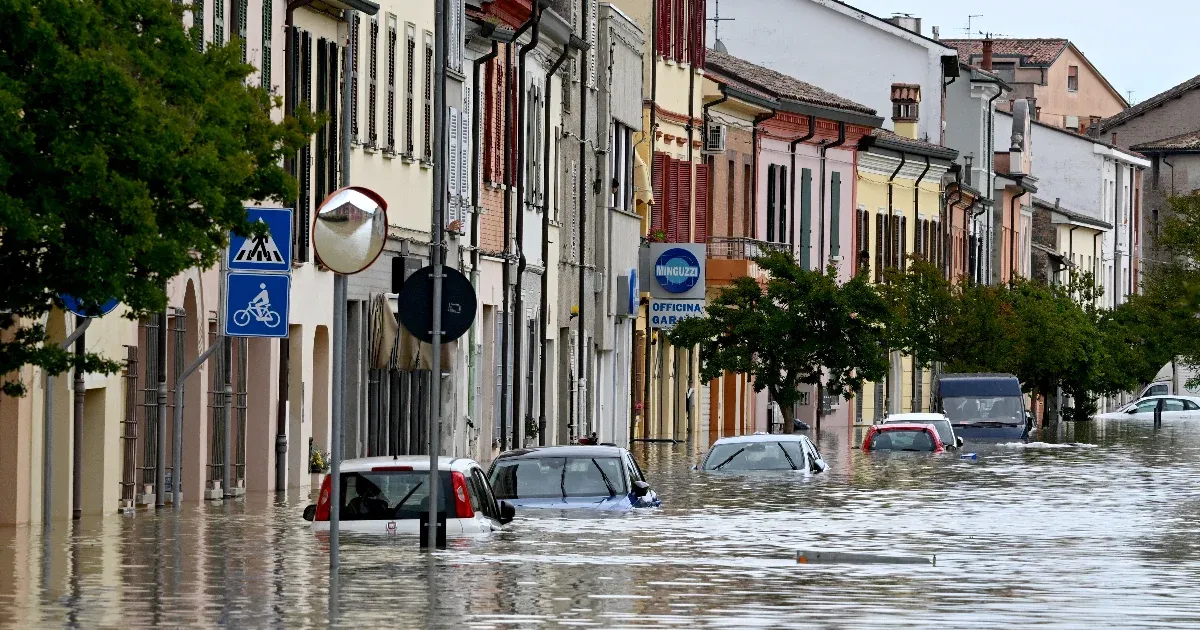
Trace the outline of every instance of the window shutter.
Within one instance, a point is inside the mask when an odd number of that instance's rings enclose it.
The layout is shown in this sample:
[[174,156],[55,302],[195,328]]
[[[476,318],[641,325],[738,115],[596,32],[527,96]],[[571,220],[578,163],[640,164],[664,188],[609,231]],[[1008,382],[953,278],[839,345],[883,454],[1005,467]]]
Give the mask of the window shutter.
[[587,83],[589,87],[596,87],[597,74],[598,24],[598,4],[599,0],[590,0],[588,28],[588,36],[587,40],[590,45],[588,52],[588,78]]
[[778,237],[778,241],[782,243],[788,243],[792,240],[788,232],[788,190],[789,186],[788,171],[787,166],[779,166],[779,199],[778,222],[779,226]]
[[433,51],[432,35],[426,31],[425,36],[424,98],[423,159],[428,162],[432,160],[432,117],[432,83],[434,58]]
[[692,18],[692,34],[690,43],[692,52],[691,59],[692,65],[699,68],[704,68],[706,60],[706,47],[705,43],[706,29],[706,0],[692,0],[691,12]]
[[460,118],[460,111],[454,107],[449,107],[447,115],[447,171],[448,221],[457,220],[458,194],[460,187],[460,175],[461,158],[459,142],[460,132],[459,128]]
[[226,0],[215,0],[213,14],[213,43],[217,46],[222,46],[225,41],[224,33],[225,15],[224,5]]
[[192,7],[192,23],[194,43],[195,49],[199,52],[203,52],[205,47],[204,31],[205,19],[205,4],[208,0],[194,0]]
[[671,12],[672,0],[656,0],[657,6],[657,22],[656,26],[657,54],[664,57],[669,57],[670,53],[670,34]]
[[665,218],[667,227],[667,242],[679,242],[681,234],[680,226],[681,216],[681,207],[683,194],[681,190],[681,178],[680,161],[673,158],[668,158],[668,165],[666,170],[669,174],[667,185],[668,199],[667,210]]
[[897,230],[897,249],[899,256],[897,267],[902,271],[907,270],[907,256],[908,252],[907,233],[907,217],[903,215],[899,217],[899,230]]
[[327,42],[328,51],[327,57],[329,82],[327,102],[330,118],[327,124],[330,150],[327,160],[327,176],[328,186],[330,191],[338,189],[341,173],[339,167],[340,162],[341,146],[340,135],[342,131],[340,127],[341,121],[339,114],[341,102],[339,96],[342,89],[340,70],[343,66],[343,59],[344,49],[335,41]]
[[370,31],[368,59],[368,96],[367,100],[368,128],[367,145],[373,147],[377,145],[377,101],[378,79],[378,44],[379,26],[377,17],[373,16],[370,21]]
[[359,118],[359,91],[358,86],[359,60],[361,47],[361,15],[355,11],[352,27],[353,31],[353,43],[355,50],[351,63],[351,138],[352,142],[358,143],[360,139]]
[[[337,148],[328,145],[328,118],[326,122],[314,135],[315,144],[314,167],[316,177],[315,186],[314,202],[319,204],[328,193],[327,182],[327,155]],[[327,57],[328,51],[326,38],[318,38],[316,46],[316,74],[315,97],[315,112],[328,114],[328,93],[329,81]]]
[[460,148],[460,196],[464,210],[472,205],[471,176],[472,178],[471,165],[472,146],[471,141],[471,127],[472,113],[470,109],[472,105],[471,100],[471,86],[464,86],[463,109],[460,114],[459,136]]
[[882,271],[884,264],[884,237],[886,229],[886,216],[881,210],[876,216],[875,251],[875,281],[879,283],[882,279]]
[[482,164],[483,179],[493,183],[496,179],[492,157],[495,150],[494,141],[494,129],[497,118],[496,113],[496,93],[495,89],[497,68],[494,60],[486,65],[485,79],[481,101],[484,108],[482,124],[482,154],[479,158]]
[[679,202],[676,214],[678,225],[676,229],[677,242],[690,242],[692,238],[693,199],[694,195],[692,169],[694,164],[690,161],[678,160],[676,164],[679,180]]
[[[841,190],[841,173],[835,170],[831,176],[830,226],[830,256],[840,256],[840,212]],[[825,261],[821,261],[823,265]]]
[[922,219],[918,219],[917,224],[917,228],[914,235],[914,253],[919,256],[924,256],[924,233],[927,226],[927,221]]
[[804,168],[801,173],[800,206],[801,210],[800,219],[800,262],[802,269],[808,270],[811,265],[811,237],[812,169]]
[[652,172],[654,203],[651,219],[651,232],[665,231],[665,224],[667,201],[665,193],[667,187],[666,181],[668,166],[666,153],[656,152],[653,157]]
[[769,164],[767,171],[767,197],[766,220],[766,227],[765,240],[770,243],[775,241],[776,200],[777,186],[776,173],[777,167],[773,164]]
[[[260,86],[267,91],[272,91],[272,41],[274,8],[272,0],[262,0],[262,41],[260,79]],[[199,0],[192,4],[202,6],[204,0]]]
[[687,29],[686,24],[686,4],[687,0],[673,0],[672,24],[673,38],[673,58],[677,61],[682,63],[686,58],[686,54],[685,50]]
[[396,101],[395,96],[397,65],[396,59],[398,36],[394,17],[389,17],[388,30],[387,91],[385,130],[386,128],[385,147],[392,154],[396,151],[395,128],[395,109]]
[[709,235],[708,225],[709,215],[710,183],[711,172],[709,164],[697,164],[696,171],[695,228],[694,232],[695,236],[694,241],[698,243],[707,243]]
[[[406,22],[406,51],[407,49],[405,92],[405,144],[404,153],[410,158],[414,157],[415,149],[415,91],[416,49],[415,26]],[[495,62],[488,64],[487,74],[489,86],[496,80]],[[495,176],[489,167],[488,174]]]
[[[299,200],[297,214],[301,224],[296,232],[301,241],[296,247],[298,260],[305,262],[310,261],[309,250],[311,222],[312,186],[312,141],[305,143],[300,152],[298,173],[299,187]],[[312,85],[312,33],[300,31],[300,64],[298,70],[299,102],[311,103]]]

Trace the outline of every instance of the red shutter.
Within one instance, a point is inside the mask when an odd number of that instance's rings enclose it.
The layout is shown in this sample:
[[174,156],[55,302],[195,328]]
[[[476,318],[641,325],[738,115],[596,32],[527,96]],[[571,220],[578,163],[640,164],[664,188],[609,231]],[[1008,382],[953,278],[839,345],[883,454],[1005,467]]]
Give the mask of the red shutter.
[[678,174],[679,203],[677,207],[676,218],[677,224],[676,233],[677,237],[676,242],[691,242],[694,188],[692,186],[692,162],[680,160],[676,162],[676,166]]
[[[485,108],[483,138],[482,156],[483,176],[486,181],[495,181],[495,176],[493,170],[493,161],[492,157],[494,148],[493,143],[494,122],[496,118],[495,111],[495,92],[494,87],[496,79],[495,65],[494,61],[487,64],[485,74],[485,87],[482,95]],[[408,137],[411,141],[411,131]]]
[[664,57],[669,57],[670,45],[670,36],[671,12],[672,0],[656,0],[657,6],[657,21],[656,26],[657,50],[657,54]]
[[679,229],[681,200],[680,161],[673,158],[668,158],[666,171],[669,175],[667,186],[667,200],[665,217],[667,242],[679,243],[680,233]]
[[665,153],[657,152],[653,154],[652,165],[652,182],[654,201],[651,217],[651,237],[655,231],[665,230],[665,217],[667,202],[665,193],[666,189],[667,165],[668,158]]
[[691,13],[692,26],[691,47],[691,64],[696,67],[704,67],[706,48],[705,42],[706,30],[706,0],[692,0]]
[[[507,130],[509,135],[507,146],[510,161],[506,163],[506,169],[511,168],[511,172],[506,172],[506,179],[509,186],[515,187],[517,183],[517,169],[518,151],[517,142],[520,123],[517,119],[517,111],[514,110],[509,117],[511,127]],[[515,67],[509,67],[511,80],[509,81],[510,101],[515,107],[520,97],[518,93],[518,84]]]
[[674,7],[672,24],[673,38],[674,43],[673,58],[677,61],[682,62],[686,59],[685,52],[687,25],[685,18],[686,6],[687,0],[673,0]]
[[694,242],[699,243],[707,243],[708,237],[708,225],[710,182],[710,168],[708,164],[700,164],[696,166],[695,191],[695,217]]

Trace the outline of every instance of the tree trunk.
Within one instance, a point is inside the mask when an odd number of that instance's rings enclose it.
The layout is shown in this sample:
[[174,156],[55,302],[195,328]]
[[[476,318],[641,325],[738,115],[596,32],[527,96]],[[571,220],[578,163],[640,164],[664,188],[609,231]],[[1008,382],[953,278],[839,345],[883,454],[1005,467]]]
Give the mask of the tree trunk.
[[783,433],[788,434],[794,433],[795,427],[795,404],[793,403],[786,406],[780,405],[781,412],[784,417],[783,419]]

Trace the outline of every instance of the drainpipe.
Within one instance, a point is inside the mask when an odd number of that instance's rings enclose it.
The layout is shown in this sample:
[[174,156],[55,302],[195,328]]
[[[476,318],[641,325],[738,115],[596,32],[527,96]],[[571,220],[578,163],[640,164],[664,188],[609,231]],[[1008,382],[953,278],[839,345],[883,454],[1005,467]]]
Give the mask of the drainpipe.
[[[542,210],[542,253],[543,271],[541,281],[540,321],[541,325],[539,379],[539,445],[545,447],[547,426],[546,413],[547,370],[546,358],[548,329],[548,300],[549,280],[548,267],[549,245],[548,235],[550,218],[547,202]],[[547,95],[552,91],[552,79],[570,54],[571,48],[569,44],[547,71]],[[548,132],[543,134],[543,182],[548,184],[550,172],[550,136]],[[549,130],[551,109],[548,95],[544,115],[544,130]]]
[[[654,180],[653,161],[656,150],[657,128],[657,68],[659,56],[658,51],[658,0],[652,0],[651,5],[651,51],[652,55],[649,118],[649,136],[650,144],[647,164],[651,165],[651,189],[653,190],[656,183]],[[647,320],[647,348],[649,343],[649,320]],[[662,200],[655,199],[655,204],[659,204]],[[645,377],[648,383],[649,376],[648,371]],[[648,398],[643,404],[648,405]],[[647,223],[652,225],[652,219]],[[651,215],[654,209],[650,209]]]
[[952,243],[953,231],[954,205],[960,202],[963,196],[962,185],[962,169],[955,171],[955,181],[954,202],[950,201],[951,194],[946,194],[943,203],[943,215],[945,230],[945,236],[943,244],[943,254],[942,267],[943,275],[947,280],[951,280],[951,258],[953,254],[953,247]]
[[752,174],[753,180],[751,190],[751,206],[749,231],[753,238],[757,238],[757,222],[758,180],[759,148],[759,128],[761,123],[771,118],[776,114],[776,110],[772,109],[769,113],[760,114],[756,116],[753,122],[752,135]]
[[1171,181],[1170,186],[1171,196],[1175,196],[1175,187],[1174,168],[1173,164],[1170,163],[1166,154],[1162,154],[1161,159],[1164,164],[1171,168]]
[[1016,272],[1016,236],[1018,227],[1017,224],[1017,206],[1019,199],[1028,193],[1023,188],[1020,193],[1013,196],[1010,201],[1010,218],[1012,221],[1012,226],[1010,232],[1010,284],[1015,280]]
[[[517,208],[516,227],[518,250],[518,261],[515,294],[514,312],[517,322],[524,321],[523,279],[527,264],[524,237],[526,206],[525,194],[526,166],[525,154],[527,129],[526,118],[527,103],[526,57],[529,52],[538,46],[540,39],[540,19],[543,7],[537,2],[530,18],[533,22],[530,41],[518,49],[518,87],[516,198]],[[521,447],[523,428],[518,421],[521,416],[522,388],[516,384],[522,373],[522,341],[525,335],[523,330],[515,330],[513,338],[513,366],[512,374],[514,381],[512,397],[513,405],[512,443],[514,448]]]
[[[587,189],[587,143],[586,139],[587,121],[587,100],[588,88],[581,74],[579,95],[580,105],[579,150],[580,174],[578,180],[578,191],[580,238],[580,250],[578,292],[579,307],[578,312],[579,339],[578,352],[578,369],[576,377],[577,386],[583,382],[586,360],[586,279],[587,213],[588,200]],[[585,429],[589,426],[587,422],[588,405],[582,394],[579,398],[580,416],[579,420]],[[585,2],[582,6],[580,25],[586,29],[590,19],[588,12],[589,4]],[[574,441],[576,427],[572,422],[569,426],[569,443]]]
[[1132,163],[1129,167],[1129,202],[1127,210],[1129,220],[1127,230],[1128,243],[1127,244],[1128,251],[1127,258],[1130,264],[1130,268],[1127,277],[1127,299],[1134,294],[1134,261],[1133,256],[1136,220],[1134,212],[1136,190],[1135,183],[1136,168]]
[[[914,193],[914,230],[919,229],[919,187],[924,178],[927,174],[931,167],[930,157],[924,156],[925,166],[921,173],[917,178],[915,182]],[[901,235],[903,240],[907,235]],[[902,260],[902,265],[906,264]]]
[[[828,148],[835,148],[844,144],[846,138],[845,129],[845,122],[838,121],[838,139],[831,143],[823,143],[820,148],[819,216],[819,271],[823,271],[826,265],[825,254],[825,239],[826,191],[826,157]],[[818,402],[818,413],[823,408]]]
[[[499,43],[493,39],[490,52],[473,61],[473,75],[472,110],[473,114],[472,145],[473,156],[472,163],[472,200],[474,207],[471,218],[471,233],[472,263],[471,282],[474,289],[478,292],[480,262],[479,245],[479,230],[481,174],[480,170],[482,156],[478,154],[481,144],[482,122],[480,85],[482,67],[498,57]],[[477,420],[476,409],[476,379],[475,368],[478,360],[477,339],[479,323],[477,319],[469,329],[468,370],[468,413],[472,420]]]
[[[796,149],[800,144],[809,140],[815,135],[815,115],[808,115],[808,134],[797,138],[789,143],[789,150],[791,166],[790,187],[790,198],[792,201],[793,215],[790,222],[792,235],[789,240],[793,248],[793,255],[795,255],[796,229],[797,222],[795,217],[796,199]],[[803,261],[802,268],[807,268],[810,256],[805,251],[805,260]]]
[[[994,200],[995,157],[994,144],[994,102],[1003,94],[1003,89],[997,81],[986,81],[996,86],[998,92],[988,100],[988,125],[987,142],[988,184],[985,198]],[[988,229],[986,242],[989,256],[981,257],[978,265],[982,268],[985,257],[988,262],[988,274],[980,274],[978,279],[990,278],[990,267],[991,231]],[[979,213],[974,214],[972,229],[977,231],[975,222],[978,216],[986,210],[987,206],[983,206]]]
[[[894,209],[893,205],[894,193],[894,179],[904,167],[906,163],[906,154],[900,151],[900,163],[892,174],[888,177],[888,230],[889,232],[895,229],[894,222]],[[889,253],[885,261],[883,268],[890,262],[895,253],[891,251],[893,241],[889,236],[884,239],[883,245],[883,249]],[[880,272],[882,275],[882,268]]]
[[1073,233],[1079,226],[1072,225],[1068,230],[1069,248],[1069,256],[1072,263],[1074,265],[1073,242]]
[[1099,249],[1098,240],[1102,233],[1098,231],[1093,237],[1093,267],[1092,271],[1093,277],[1093,283],[1095,283],[1098,275],[1098,268],[1101,264],[1102,255]]

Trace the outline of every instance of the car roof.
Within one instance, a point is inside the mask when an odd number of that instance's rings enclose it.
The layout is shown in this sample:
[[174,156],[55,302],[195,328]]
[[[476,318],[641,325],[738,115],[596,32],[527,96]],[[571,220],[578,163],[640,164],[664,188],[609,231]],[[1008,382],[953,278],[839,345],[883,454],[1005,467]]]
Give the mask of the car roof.
[[880,432],[887,431],[918,430],[927,431],[930,429],[930,425],[923,423],[889,423],[881,425],[874,425],[872,428]]
[[927,413],[917,412],[915,413],[908,413],[890,414],[884,418],[883,422],[887,424],[893,424],[903,422],[912,422],[916,423],[938,421],[948,421],[948,417],[940,413]]
[[1166,394],[1164,395],[1160,395],[1146,396],[1131,402],[1136,403],[1146,400],[1157,399],[1183,399],[1192,401],[1200,404],[1200,397],[1185,395]]
[[[377,467],[410,467],[414,471],[429,471],[430,457],[423,455],[417,456],[382,456],[352,459],[343,461],[340,465],[340,472],[365,472]],[[463,472],[473,467],[478,467],[478,463],[471,459],[442,456],[439,460],[439,470]]]
[[757,433],[752,435],[732,436],[719,439],[712,445],[715,446],[720,444],[735,443],[777,442],[792,441],[798,442],[808,438],[801,434],[773,434]]
[[536,458],[565,457],[569,458],[574,457],[582,458],[593,457],[620,457],[627,449],[614,446],[592,445],[558,445],[556,446],[536,447],[510,450],[500,454],[497,459],[521,458],[525,459]]

